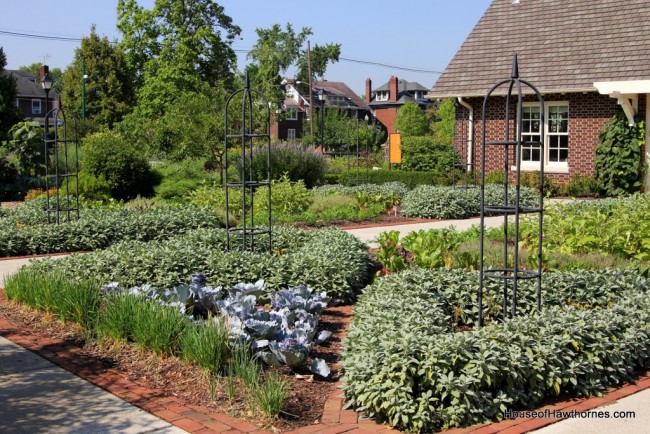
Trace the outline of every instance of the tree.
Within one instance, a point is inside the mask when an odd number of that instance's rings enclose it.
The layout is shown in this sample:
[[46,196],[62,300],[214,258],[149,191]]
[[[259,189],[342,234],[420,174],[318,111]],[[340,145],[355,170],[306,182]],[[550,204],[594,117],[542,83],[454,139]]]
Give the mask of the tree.
[[282,76],[286,70],[296,62],[301,53],[300,49],[308,36],[312,34],[311,29],[305,27],[296,35],[291,24],[287,23],[284,32],[278,23],[268,29],[256,28],[258,39],[247,57],[255,61],[253,66],[246,69],[254,76],[255,81],[272,104],[278,106],[283,102],[284,93],[281,86]]
[[127,55],[127,61],[135,72],[139,113],[143,116],[161,116],[169,105],[183,92],[199,92],[202,82],[214,86],[221,82],[232,81],[237,57],[231,45],[242,30],[224,12],[224,8],[211,0],[156,0],[153,9],[148,10],[138,5],[137,0],[119,0],[117,5],[118,15],[118,28],[123,34],[121,45]]
[[[96,33],[93,25],[90,35],[82,39],[80,48],[76,50],[73,62],[65,71],[63,77],[63,106],[69,112],[81,118],[82,108],[85,102],[85,119],[110,127],[121,120],[124,115],[131,111],[135,101],[132,75],[126,61],[125,56],[121,48],[110,43],[105,35],[102,39]],[[85,81],[85,99],[82,94],[84,61],[87,77]]]
[[402,138],[413,136],[424,136],[429,131],[427,117],[424,112],[417,103],[412,102],[408,102],[399,109],[395,124],[395,129],[400,132]]
[[[56,68],[50,68],[49,73],[53,81],[52,89],[58,94],[62,94],[63,84],[63,71],[58,67]],[[27,72],[33,75],[37,79],[37,83],[40,87],[40,71],[41,63],[33,63],[26,66],[20,66],[19,70]]]
[[[249,58],[253,59],[256,67],[248,70],[256,72],[256,78],[272,103],[279,104],[283,101],[283,92],[281,88],[282,77],[290,67],[295,66],[297,71],[295,77],[301,83],[299,87],[302,93],[308,93],[309,73],[307,58],[307,51],[304,45],[308,36],[313,34],[311,28],[303,27],[297,35],[289,22],[283,31],[278,23],[267,29],[256,29],[258,40],[249,54]],[[316,45],[312,48],[310,54],[312,74],[312,79],[324,76],[329,64],[339,60],[341,44],[328,43],[322,46]]]
[[456,111],[455,100],[452,98],[448,98],[437,104],[433,105],[426,113],[430,123],[429,126],[431,134],[437,144],[453,144],[454,138],[455,115]]
[[0,47],[0,142],[1,142],[7,139],[7,134],[14,124],[21,120],[21,116],[15,105],[17,94],[16,84],[15,79],[5,72],[5,67],[7,63],[6,56],[2,47]]
[[20,174],[31,176],[41,176],[45,174],[45,163],[43,155],[43,131],[38,122],[34,121],[18,122],[13,126],[8,133],[10,139],[3,143],[2,148],[11,155],[13,155]]

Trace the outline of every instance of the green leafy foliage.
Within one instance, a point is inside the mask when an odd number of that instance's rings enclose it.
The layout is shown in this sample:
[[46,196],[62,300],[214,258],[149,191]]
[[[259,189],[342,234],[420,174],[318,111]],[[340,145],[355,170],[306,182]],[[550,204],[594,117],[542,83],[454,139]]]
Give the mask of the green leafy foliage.
[[641,148],[645,143],[645,125],[643,121],[637,122],[635,126],[630,126],[624,113],[620,112],[607,123],[599,134],[599,142],[596,152],[596,179],[601,183],[604,195],[611,196],[627,195],[638,191],[643,182],[643,175],[646,169],[644,161],[642,157]]
[[45,174],[45,159],[43,155],[44,148],[43,135],[43,130],[36,121],[27,121],[15,124],[8,132],[8,140],[2,143],[3,151],[12,155],[17,165],[20,174],[31,176],[41,176]]
[[177,208],[167,207],[156,207],[144,210],[134,209],[113,209],[101,208],[81,210],[79,220],[65,221],[58,225],[51,225],[46,223],[45,203],[43,199],[28,201],[26,205],[7,211],[6,215],[0,219],[0,256],[11,256],[63,252],[87,251],[104,248],[123,240],[137,240],[141,241],[160,240],[186,232],[191,229],[206,227],[224,227],[224,221],[222,217],[209,210],[192,207]]
[[153,196],[153,188],[159,181],[152,171],[148,161],[143,153],[127,143],[122,136],[114,132],[101,132],[89,136],[84,140],[81,164],[81,169],[98,178],[102,176],[110,188],[111,196],[117,199],[129,199],[138,196]]
[[398,111],[394,127],[400,134],[403,139],[410,137],[418,137],[423,136],[428,132],[429,124],[425,113],[416,102],[406,102]]
[[[264,279],[267,291],[274,291],[284,287],[305,284],[317,291],[326,291],[329,296],[346,301],[354,300],[356,296],[371,278],[371,259],[364,245],[353,236],[339,230],[307,231],[287,228],[274,230],[274,255],[264,252],[242,252],[236,247],[230,252],[225,251],[225,231],[221,229],[200,229],[176,237],[160,236],[156,242],[126,241],[94,253],[67,257],[56,261],[44,260],[32,265],[43,271],[54,269],[62,270],[70,278],[94,277],[106,282],[117,282],[124,286],[136,286],[147,284],[160,288],[171,288],[188,281],[192,273],[200,270],[211,286],[231,286],[243,281],[256,281],[260,278]],[[258,243],[261,249],[265,249],[263,243]]]
[[[404,199],[402,203],[402,213],[409,217],[440,219],[455,219],[473,217],[480,215],[480,188],[458,189],[450,187],[439,187],[422,185],[411,191]],[[495,185],[485,185],[485,204],[503,204],[503,187]],[[532,188],[520,187],[520,201],[522,206],[533,206],[538,204],[539,198]],[[514,191],[509,197],[509,204],[512,205],[514,200]]]
[[[499,287],[489,287],[484,299],[489,324],[485,328],[453,333],[468,326],[475,317],[477,274],[463,271],[434,271],[414,270],[383,278],[367,289],[356,308],[353,323],[344,342],[345,395],[348,405],[366,414],[386,421],[398,428],[414,432],[426,432],[502,419],[506,410],[535,407],[546,398],[564,393],[581,396],[599,395],[609,387],[631,380],[636,369],[650,366],[649,327],[645,325],[650,317],[650,299],[647,293],[648,281],[633,273],[607,271],[597,272],[547,273],[543,282],[544,311],[539,315],[526,315],[504,322],[489,322],[500,313]],[[534,312],[534,284],[521,282],[520,312]]]
[[[650,211],[650,194],[638,194],[630,197],[615,199],[606,199],[595,201],[582,201],[551,207],[545,211],[544,222],[544,235],[543,246],[545,251],[569,254],[596,252],[600,253],[618,255],[643,261],[650,260],[650,228],[640,223]],[[535,225],[531,224],[522,227],[526,242],[532,249],[537,247],[537,239]]]
[[166,162],[155,165],[154,170],[160,174],[161,182],[154,189],[157,197],[165,199],[177,199],[186,197],[203,183],[210,182],[215,180],[215,174],[208,172],[205,168],[205,161],[198,159],[187,159],[179,162]]
[[453,170],[454,165],[459,161],[454,151],[452,144],[448,143],[442,144],[432,137],[420,136],[407,136],[402,139],[402,162],[400,166],[402,170],[413,171],[433,172],[441,174]]
[[68,112],[77,118],[81,118],[84,110],[86,119],[93,123],[111,128],[115,124],[121,120],[123,116],[132,110],[135,100],[132,71],[127,64],[124,53],[119,46],[110,43],[106,36],[98,37],[94,24],[90,30],[90,35],[82,38],[80,47],[76,49],[73,61],[66,69],[63,75],[63,104]]
[[431,135],[436,143],[449,144],[453,144],[454,138],[454,132],[456,112],[456,102],[454,98],[445,98],[442,102],[435,104],[427,110],[426,114],[429,120],[429,127]]
[[[400,182],[406,185],[410,188],[414,188],[420,185],[430,185],[435,184],[450,185],[451,180],[444,175],[433,172],[423,172],[399,170],[388,170],[384,169],[376,170],[372,169],[360,172],[359,178],[364,182],[371,184],[381,184],[391,182]],[[357,175],[355,169],[348,172],[326,174],[325,179],[328,184],[357,185]]]
[[15,105],[16,98],[17,94],[16,83],[14,79],[11,75],[5,73],[5,69],[7,62],[6,56],[2,47],[0,47],[0,143],[7,139],[7,134],[11,127],[21,120],[22,117]]

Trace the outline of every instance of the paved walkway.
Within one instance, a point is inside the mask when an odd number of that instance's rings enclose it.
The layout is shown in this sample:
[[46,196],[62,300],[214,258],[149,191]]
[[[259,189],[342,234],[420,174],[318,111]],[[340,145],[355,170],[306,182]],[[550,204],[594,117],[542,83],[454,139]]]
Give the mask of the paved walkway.
[[[75,363],[80,356],[74,346],[61,341],[32,341],[29,334],[0,319],[0,334],[10,339],[0,338],[0,432],[26,432],[82,433],[117,432],[133,433],[228,432],[263,432],[250,423],[235,420],[227,415],[211,413],[208,409],[199,407],[185,407],[175,397],[164,397],[163,391],[146,389],[130,381],[111,369],[88,369],[88,361]],[[602,398],[575,399],[550,405],[544,409],[581,412],[586,410],[609,411],[611,417],[614,411],[634,411],[634,416],[623,419],[575,418],[562,420],[538,418],[519,418],[490,424],[450,430],[450,434],[473,432],[479,434],[498,433],[520,433],[532,431],[548,434],[581,433],[646,433],[650,424],[650,375],[646,375],[636,384],[613,390]],[[342,409],[342,400],[338,390],[327,400],[321,423],[298,429],[293,433],[344,433],[395,432],[388,427],[376,424],[372,421],[360,420],[355,412]],[[399,230],[403,236],[412,231],[453,226],[458,229],[464,229],[478,223],[480,219],[467,219],[430,222],[377,228],[363,228],[346,230],[369,244],[384,230]],[[29,258],[0,260],[0,287],[4,286],[2,277],[15,271],[28,262]],[[499,227],[502,217],[486,218],[486,227]],[[91,380],[86,381],[73,374]],[[34,353],[44,355],[48,360]],[[137,407],[127,402],[137,403]]]

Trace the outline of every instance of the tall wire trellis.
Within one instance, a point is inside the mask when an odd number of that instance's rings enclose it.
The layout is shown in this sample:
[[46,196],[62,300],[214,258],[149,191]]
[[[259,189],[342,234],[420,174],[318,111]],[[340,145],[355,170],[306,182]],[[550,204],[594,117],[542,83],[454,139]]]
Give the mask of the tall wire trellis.
[[[234,92],[230,95],[226,103],[225,112],[224,152],[226,179],[225,185],[227,250],[231,250],[234,237],[238,240],[242,251],[255,250],[257,238],[268,237],[268,252],[272,251],[271,171],[270,105],[264,96],[259,91],[250,89],[250,80],[247,74],[245,82],[245,87]],[[267,187],[267,207],[266,226],[256,225],[255,216],[255,191],[261,187]],[[266,149],[266,179],[256,179],[255,170],[253,164],[254,148],[257,142],[262,142]],[[229,201],[231,190],[241,190],[241,221],[239,226],[231,226],[230,219],[231,208]],[[236,147],[240,148],[239,181],[228,181],[229,158],[227,153]],[[237,95],[241,95],[241,118],[238,132],[230,133],[231,122],[230,115],[230,107]],[[263,132],[256,133],[254,109],[266,112],[263,121],[265,123]]]
[[[67,222],[79,216],[79,184],[78,179],[79,165],[78,142],[76,134],[76,126],[73,122],[73,131],[70,138],[68,124],[64,110],[59,102],[59,106],[46,113],[45,119],[44,142],[46,202],[47,223],[60,223],[63,216]],[[54,119],[53,135],[50,137],[49,119]],[[50,192],[51,187],[55,187],[55,193]],[[61,191],[65,192],[62,196]]]
[[[482,134],[480,200],[480,243],[478,305],[478,325],[483,326],[483,299],[485,280],[490,279],[501,281],[502,286],[503,319],[517,316],[518,290],[520,280],[536,280],[537,286],[536,296],[537,312],[541,311],[543,195],[544,177],[544,99],[535,86],[519,77],[518,61],[516,54],[513,61],[511,78],[498,83],[488,91],[484,99],[482,111]],[[526,269],[521,267],[519,252],[520,230],[520,217],[524,214],[530,214],[537,217],[538,229],[538,244],[536,269]],[[485,249],[485,216],[489,215],[503,215],[503,227],[502,266],[486,270],[484,261]],[[486,153],[488,147],[501,147],[504,152],[494,154],[503,156],[504,183],[501,201],[487,203],[485,193]],[[529,160],[532,155],[539,155],[539,197],[537,206],[522,206],[520,194],[522,159],[524,147]],[[504,86],[508,87],[505,96],[505,122],[502,136],[490,141],[486,141],[487,121],[486,115],[495,91]],[[524,121],[523,85],[531,90],[536,98],[534,106],[538,108],[538,116],[534,117],[530,116]],[[508,174],[514,171],[515,183],[511,187]],[[514,111],[514,119],[510,118]],[[529,113],[535,112],[528,108]],[[513,225],[515,229],[510,233]]]

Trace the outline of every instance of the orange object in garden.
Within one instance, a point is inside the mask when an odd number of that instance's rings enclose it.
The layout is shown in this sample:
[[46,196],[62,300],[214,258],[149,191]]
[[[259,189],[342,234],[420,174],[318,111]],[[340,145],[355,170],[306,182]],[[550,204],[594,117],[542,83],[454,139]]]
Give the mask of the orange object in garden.
[[389,164],[396,164],[401,163],[402,156],[401,149],[401,137],[399,133],[390,133],[389,138]]

